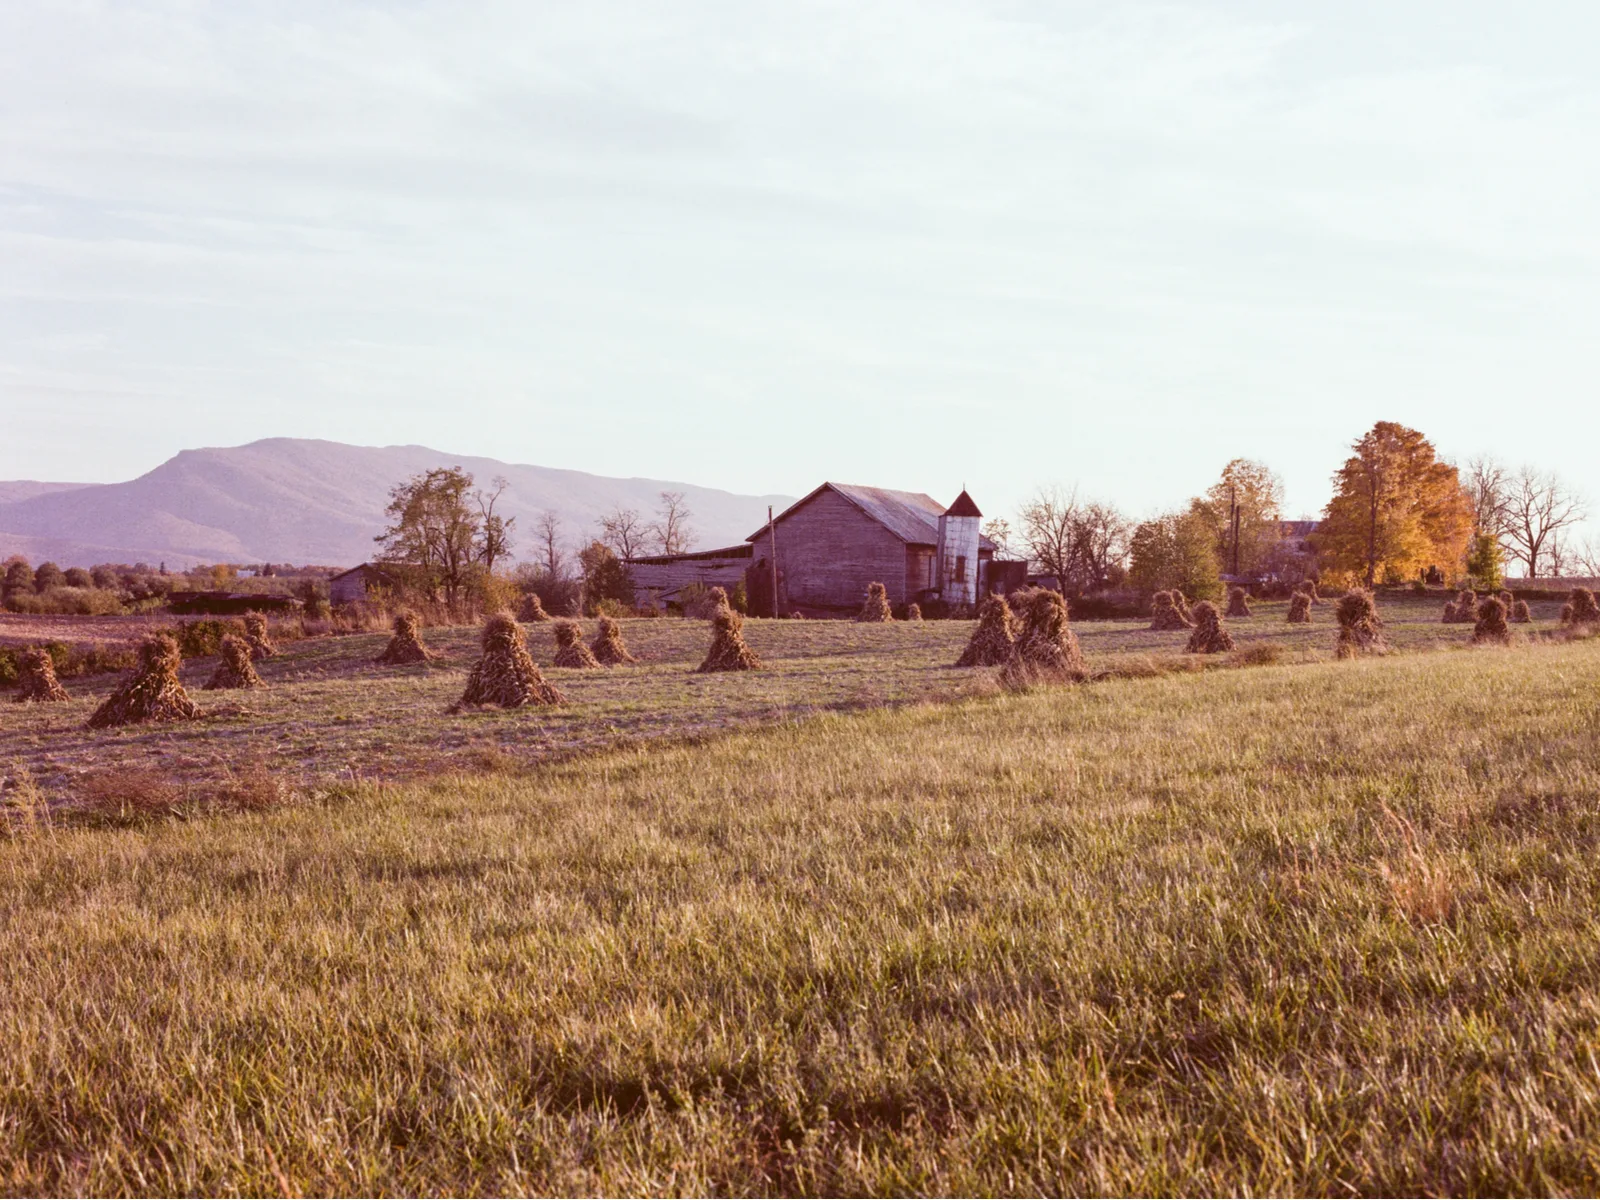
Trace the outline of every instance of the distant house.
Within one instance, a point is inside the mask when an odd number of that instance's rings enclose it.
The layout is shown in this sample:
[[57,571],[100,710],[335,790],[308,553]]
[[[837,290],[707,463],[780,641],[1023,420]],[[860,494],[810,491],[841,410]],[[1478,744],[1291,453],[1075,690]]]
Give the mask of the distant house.
[[924,493],[825,482],[746,539],[754,553],[749,576],[755,583],[769,576],[775,559],[779,584],[778,610],[801,609],[842,612],[859,609],[869,583],[883,582],[892,605],[941,599],[954,605],[970,605],[987,592],[987,569],[997,547],[980,533],[981,512],[964,490],[948,508]]
[[330,604],[335,607],[353,605],[366,602],[374,590],[381,589],[393,590],[396,585],[395,579],[381,568],[369,562],[357,566],[330,578],[328,582]]
[[1279,521],[1279,540],[1268,556],[1267,565],[1270,576],[1280,582],[1297,583],[1316,574],[1317,556],[1313,539],[1320,522],[1313,520]]
[[622,560],[640,603],[654,602],[661,605],[677,602],[684,588],[696,585],[707,588],[720,586],[729,591],[744,580],[746,570],[752,563],[752,548],[748,543],[736,546],[670,555],[642,556]]

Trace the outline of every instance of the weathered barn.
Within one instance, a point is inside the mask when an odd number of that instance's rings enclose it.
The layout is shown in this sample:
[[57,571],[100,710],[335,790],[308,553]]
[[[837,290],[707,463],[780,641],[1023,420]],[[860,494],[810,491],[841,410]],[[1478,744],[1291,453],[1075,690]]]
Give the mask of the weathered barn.
[[637,602],[664,605],[678,601],[684,588],[697,585],[707,588],[720,586],[729,591],[744,580],[746,570],[752,562],[752,546],[747,543],[737,546],[669,555],[644,556],[622,560],[633,586]]
[[758,581],[771,572],[774,550],[779,579],[779,608],[843,612],[859,609],[869,582],[883,582],[893,605],[941,599],[953,605],[970,605],[986,592],[985,574],[996,547],[980,534],[981,513],[965,490],[948,508],[926,494],[826,482],[747,538],[753,548],[752,581]]
[[372,592],[382,589],[392,590],[396,584],[393,577],[372,563],[363,564],[329,578],[329,597],[331,605],[336,607],[360,604],[367,601]]

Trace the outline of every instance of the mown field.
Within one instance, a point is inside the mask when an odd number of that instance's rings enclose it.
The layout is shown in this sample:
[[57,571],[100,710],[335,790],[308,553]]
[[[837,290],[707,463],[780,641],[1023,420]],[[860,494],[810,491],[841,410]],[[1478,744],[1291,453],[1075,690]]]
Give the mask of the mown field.
[[[109,675],[67,680],[71,705],[8,705],[0,691],[0,782],[10,789],[23,775],[55,805],[92,793],[102,805],[120,789],[134,800],[206,799],[208,788],[229,788],[242,771],[311,793],[355,781],[418,778],[450,771],[527,769],[552,759],[640,740],[697,736],[827,712],[947,700],[995,691],[995,672],[953,668],[974,625],[956,621],[867,626],[835,621],[749,621],[746,636],[768,667],[745,675],[695,675],[709,638],[705,622],[662,619],[623,621],[625,636],[640,664],[600,672],[552,669],[555,645],[549,625],[527,626],[531,652],[570,701],[560,708],[449,713],[477,653],[477,628],[432,629],[425,636],[446,658],[432,667],[386,668],[373,665],[387,635],[371,634],[284,642],[281,655],[257,664],[267,689],[202,693],[216,659],[186,661],[182,678],[206,713],[200,722],[87,733],[82,724],[117,680]],[[1256,617],[1230,622],[1240,653],[1213,659],[1185,655],[1183,633],[1150,633],[1139,621],[1075,623],[1091,672],[1133,674],[1278,660],[1305,663],[1331,659],[1334,636],[1332,604],[1320,605],[1311,626],[1288,626],[1283,603],[1258,604]],[[1471,627],[1438,624],[1438,603],[1387,602],[1382,606],[1393,646],[1403,652],[1468,646]],[[1532,631],[1552,629],[1560,604],[1540,604]],[[57,618],[54,635],[70,633]]]
[[[1170,674],[781,723],[707,739],[626,746],[540,766],[389,785],[365,782],[253,813],[102,828],[38,825],[0,842],[0,1190],[20,1192],[1229,1193],[1594,1193],[1600,1170],[1600,641]],[[773,630],[776,636],[941,639],[948,630]],[[859,686],[891,687],[863,648]],[[853,661],[842,646],[817,646],[816,661]],[[936,679],[948,647],[922,655]],[[388,685],[449,689],[431,676]],[[1325,653],[1326,623],[1304,645]]]

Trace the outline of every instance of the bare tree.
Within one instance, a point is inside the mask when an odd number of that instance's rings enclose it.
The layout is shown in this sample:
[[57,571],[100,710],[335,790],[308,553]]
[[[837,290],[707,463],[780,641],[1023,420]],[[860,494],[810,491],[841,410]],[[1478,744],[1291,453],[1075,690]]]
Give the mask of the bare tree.
[[1574,542],[1570,552],[1572,564],[1576,574],[1589,578],[1600,578],[1600,542],[1593,539],[1587,539],[1582,542]]
[[1055,575],[1065,588],[1086,590],[1105,585],[1112,572],[1125,561],[1132,524],[1111,504],[1080,501],[1075,488],[1052,487],[1039,489],[1019,513],[1021,540],[1030,560],[1038,564],[1043,573]]
[[1505,544],[1509,526],[1509,495],[1512,481],[1510,473],[1504,465],[1489,456],[1478,456],[1471,460],[1461,473],[1462,483],[1469,495],[1473,507],[1475,530],[1478,534],[1486,533]]
[[1065,584],[1071,570],[1075,542],[1074,536],[1081,509],[1076,488],[1041,487],[1024,505],[1019,514],[1021,539],[1031,561],[1037,564],[1043,573],[1054,575]]
[[1102,502],[1090,502],[1083,507],[1078,540],[1078,554],[1094,586],[1103,586],[1125,565],[1129,551],[1133,523],[1113,505]]
[[614,551],[619,559],[631,559],[645,547],[647,537],[651,536],[653,531],[637,510],[618,506],[599,518],[600,540]]
[[1582,522],[1587,514],[1581,497],[1554,473],[1524,466],[1509,480],[1506,497],[1507,526],[1505,535],[1511,555],[1524,564],[1528,578],[1537,577],[1539,565],[1563,530]]
[[492,572],[497,561],[509,557],[512,545],[511,532],[516,519],[502,516],[495,511],[497,503],[509,486],[509,482],[503,475],[492,479],[492,493],[477,489],[472,494],[480,514],[480,522],[476,545],[477,554],[486,571]]
[[552,579],[562,579],[565,561],[561,546],[562,536],[562,523],[558,514],[552,510],[544,510],[538,516],[535,527],[539,548],[543,558],[543,567]]
[[986,522],[981,529],[981,534],[995,544],[997,555],[1004,559],[1010,558],[1012,551],[1013,532],[1009,521],[1002,517],[997,517]]
[[660,495],[655,521],[650,529],[661,554],[677,554],[686,552],[694,544],[695,536],[689,521],[693,514],[687,507],[683,492],[663,491]]

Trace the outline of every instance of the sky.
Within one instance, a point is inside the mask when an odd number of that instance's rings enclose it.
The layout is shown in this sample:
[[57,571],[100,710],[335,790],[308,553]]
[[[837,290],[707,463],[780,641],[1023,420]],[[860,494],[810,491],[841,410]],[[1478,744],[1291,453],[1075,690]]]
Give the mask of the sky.
[[139,475],[183,448],[293,435],[368,444],[420,443],[455,453],[758,492],[805,493],[823,478],[975,497],[994,516],[1042,485],[1069,485],[1140,515],[1183,503],[1239,455],[1268,462],[1286,480],[1289,517],[1319,512],[1350,442],[1379,418],[1411,424],[1457,461],[1485,452],[1554,469],[1600,502],[1600,5],[1476,0],[1174,3],[682,0],[665,3],[397,0],[386,3],[25,0],[0,6],[0,478],[107,481]]

